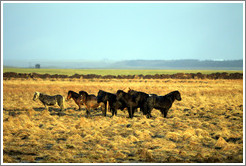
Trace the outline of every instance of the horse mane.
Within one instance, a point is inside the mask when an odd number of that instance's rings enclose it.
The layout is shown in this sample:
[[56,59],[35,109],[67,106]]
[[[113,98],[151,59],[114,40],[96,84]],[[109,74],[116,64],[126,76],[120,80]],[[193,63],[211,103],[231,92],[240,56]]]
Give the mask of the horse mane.
[[37,92],[33,93],[39,96],[40,94],[40,92],[36,91]]
[[175,93],[179,93],[179,91],[173,91],[169,93],[164,96],[172,99],[173,102],[175,99]]
[[124,90],[118,90],[117,93],[122,93],[125,98],[126,96],[129,100],[129,98],[134,99],[135,99],[133,96],[128,93],[123,91]]
[[120,92],[127,93],[123,91],[123,90],[119,90],[116,92]]
[[81,95],[85,95],[85,97],[89,96],[89,94],[85,91],[80,91],[79,94]]
[[109,93],[103,90],[99,90],[100,93]]
[[35,96],[35,94],[39,96],[42,95],[47,95],[47,94],[36,91],[34,94]]
[[69,90],[68,93],[69,94],[70,93],[77,94],[79,94],[71,90]]
[[173,95],[174,91],[173,91],[169,93],[165,95],[163,95],[169,97]]
[[168,94],[166,95],[172,95],[176,93],[179,93],[179,91],[173,91]]
[[76,95],[76,97],[79,97],[79,94],[71,90],[69,90],[68,93],[69,95],[71,92],[72,95]]

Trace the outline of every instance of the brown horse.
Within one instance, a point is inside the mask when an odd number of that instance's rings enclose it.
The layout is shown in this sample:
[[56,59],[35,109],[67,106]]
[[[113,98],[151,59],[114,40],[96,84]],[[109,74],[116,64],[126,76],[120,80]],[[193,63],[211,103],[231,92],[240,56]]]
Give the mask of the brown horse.
[[81,105],[82,107],[83,103],[81,95],[75,92],[70,90],[71,91],[68,91],[67,101],[72,98],[79,107],[79,110],[81,110]]
[[105,107],[104,103],[98,103],[97,101],[97,97],[94,95],[90,95],[86,92],[84,91],[80,91],[79,94],[81,95],[82,99],[82,103],[85,105],[86,109],[87,117],[89,117],[90,113],[90,111],[94,109],[102,107],[101,108],[102,112],[104,113],[105,111]]

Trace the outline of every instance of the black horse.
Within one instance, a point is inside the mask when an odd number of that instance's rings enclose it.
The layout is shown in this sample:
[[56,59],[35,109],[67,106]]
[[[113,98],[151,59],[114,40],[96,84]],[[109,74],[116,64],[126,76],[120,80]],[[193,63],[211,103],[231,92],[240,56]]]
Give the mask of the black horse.
[[149,96],[150,95],[144,92],[136,91],[129,88],[128,93],[129,94],[134,98],[137,105],[136,107],[141,109],[139,110],[142,111],[145,116],[147,113],[147,108],[145,107],[145,103],[146,103]]
[[129,115],[129,118],[133,118],[134,113],[136,110],[138,106],[137,98],[135,96],[131,95],[130,94],[125,92],[122,90],[118,90],[116,94],[116,97],[117,101],[123,103],[123,105],[125,105],[127,107]]
[[103,102],[105,106],[105,109],[104,116],[106,116],[106,109],[107,101],[109,106],[111,113],[112,111],[112,116],[117,115],[117,109],[119,109],[123,110],[125,107],[122,103],[116,100],[116,95],[112,93],[107,92],[102,90],[99,90],[98,93],[97,97],[97,101],[98,103]]
[[147,100],[146,104],[148,113],[147,117],[151,117],[151,112],[153,108],[157,109],[161,111],[162,115],[164,115],[164,117],[166,117],[169,109],[170,109],[172,105],[175,100],[181,101],[181,95],[179,91],[173,91],[164,96],[151,95]]

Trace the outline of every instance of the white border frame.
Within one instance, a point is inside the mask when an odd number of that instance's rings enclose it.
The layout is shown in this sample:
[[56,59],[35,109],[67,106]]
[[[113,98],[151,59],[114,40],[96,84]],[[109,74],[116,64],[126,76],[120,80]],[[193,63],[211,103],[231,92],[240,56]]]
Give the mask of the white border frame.
[[8,3],[242,3],[243,5],[243,59],[243,91],[245,92],[245,38],[245,1],[1,1],[1,165],[216,165],[245,165],[245,94],[244,92],[243,95],[243,163],[3,163],[3,4]]

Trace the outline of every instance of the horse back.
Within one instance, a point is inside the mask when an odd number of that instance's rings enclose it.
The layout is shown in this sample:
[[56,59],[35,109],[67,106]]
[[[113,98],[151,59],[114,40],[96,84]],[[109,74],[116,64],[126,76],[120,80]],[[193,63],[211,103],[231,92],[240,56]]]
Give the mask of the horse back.
[[94,95],[88,95],[86,99],[85,98],[86,102],[91,101],[96,101],[97,103],[97,97]]
[[158,109],[159,108],[164,108],[168,109],[172,106],[173,102],[169,97],[165,96],[157,96],[156,98],[155,96],[155,101],[154,108]]
[[106,92],[105,91],[103,95],[106,103],[107,100],[109,103],[110,104],[116,101],[116,95],[112,93]]
[[84,102],[85,105],[89,108],[95,108],[99,107],[100,104],[97,102],[97,97],[94,95],[88,95]]
[[55,95],[56,100],[58,104],[59,105],[64,104],[65,98],[61,95]]
[[140,105],[142,105],[145,101],[146,103],[147,98],[148,100],[149,95],[146,93],[138,91],[132,90],[128,92],[131,96],[132,95],[135,101],[136,102]]

